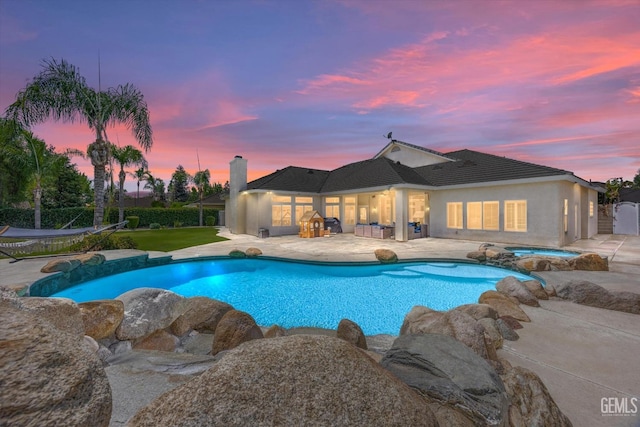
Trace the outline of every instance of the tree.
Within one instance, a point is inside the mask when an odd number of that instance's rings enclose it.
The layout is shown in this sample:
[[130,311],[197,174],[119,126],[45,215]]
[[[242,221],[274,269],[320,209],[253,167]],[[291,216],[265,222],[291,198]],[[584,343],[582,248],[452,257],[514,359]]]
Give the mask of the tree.
[[33,135],[33,133],[23,128],[19,128],[14,141],[13,149],[9,149],[3,150],[3,156],[12,166],[12,170],[19,170],[26,173],[27,181],[32,189],[34,210],[34,229],[41,229],[41,212],[43,189],[43,181],[49,176],[55,176],[59,174],[68,160],[68,155],[83,155],[77,150],[67,150],[64,155],[56,153],[54,147],[47,147],[46,143],[42,140]]
[[30,171],[22,167],[16,166],[28,163],[27,158],[29,154],[22,136],[23,129],[19,124],[12,120],[0,118],[0,207],[13,206],[28,199],[27,193]]
[[104,91],[100,89],[96,90],[88,86],[84,77],[80,75],[78,68],[64,60],[51,59],[42,61],[42,69],[26,87],[17,94],[16,101],[6,109],[7,116],[27,127],[44,122],[51,118],[56,121],[86,123],[94,133],[96,138],[88,147],[87,152],[94,168],[94,180],[95,200],[94,225],[101,225],[104,217],[104,193],[105,171],[111,155],[106,129],[118,123],[124,124],[133,134],[140,146],[147,152],[151,147],[153,142],[148,108],[142,93],[132,84],[121,85]]
[[69,159],[65,156],[61,170],[53,176],[51,175],[44,180],[43,190],[42,205],[43,209],[54,209],[72,207],[84,206],[91,202],[93,195],[90,182],[86,175],[78,171],[76,165],[71,163]]
[[199,199],[199,226],[203,226],[203,207],[202,203],[203,195],[205,187],[210,186],[210,172],[208,168],[203,171],[199,171],[193,176],[193,181],[197,188]]
[[143,188],[145,189],[149,189],[152,191],[154,200],[155,201],[165,200],[165,184],[163,180],[159,178],[155,178],[148,170],[146,176],[146,182]]
[[188,199],[188,186],[190,179],[189,175],[181,164],[176,169],[172,176],[171,180],[169,184],[169,191],[171,195],[171,200],[177,202],[186,202]]
[[[119,164],[120,168],[119,175],[119,217],[118,222],[122,222],[124,219],[124,185],[126,177],[125,167],[133,165],[143,165],[142,170],[146,170],[146,161],[141,151],[130,145],[123,147],[118,147],[112,144],[111,149],[113,159]],[[138,196],[139,194],[139,180],[138,182]]]
[[621,189],[626,188],[632,188],[633,184],[631,181],[625,180],[622,178],[613,178],[608,180],[605,184],[606,193],[605,194],[605,203],[615,203],[619,201],[619,194]]
[[139,198],[139,194],[140,182],[146,178],[149,173],[147,170],[147,166],[146,164],[142,166],[144,167],[139,168],[132,173],[131,172],[131,176],[137,180],[137,192],[135,204],[137,207],[137,202]]
[[640,169],[638,169],[638,170],[635,176],[634,175],[633,184],[633,188],[640,188]]

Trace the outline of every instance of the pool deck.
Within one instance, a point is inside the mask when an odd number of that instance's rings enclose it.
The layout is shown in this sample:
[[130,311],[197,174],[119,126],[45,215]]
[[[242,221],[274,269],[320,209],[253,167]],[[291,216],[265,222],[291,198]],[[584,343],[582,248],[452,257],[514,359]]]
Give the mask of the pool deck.
[[[520,340],[513,342],[505,341],[504,348],[497,353],[512,363],[532,370],[540,376],[561,409],[576,426],[640,426],[640,413],[623,416],[602,414],[601,401],[607,398],[638,398],[636,405],[640,411],[640,316],[579,305],[558,299],[541,302],[540,308],[522,306],[532,320],[519,330]],[[251,236],[230,234],[223,228],[219,234],[231,240],[171,252],[173,259],[185,259],[227,254],[234,249],[245,250],[250,247],[259,248],[265,256],[316,261],[375,261],[374,249],[385,248],[394,251],[400,259],[466,259],[466,254],[478,248],[480,242],[430,238],[401,242],[356,237],[350,234],[311,239],[302,239],[295,236],[273,237],[262,239]],[[640,293],[640,236],[598,235],[591,239],[579,241],[562,249],[593,252],[609,258],[610,272],[547,272],[540,274],[546,281],[559,281],[581,279],[588,280],[611,290]],[[10,265],[9,260],[0,260],[0,286],[32,282],[44,276],[39,270],[49,259],[28,259]],[[130,402],[125,394],[128,389],[121,382],[114,367],[109,373],[114,393],[114,401]],[[177,386],[155,372],[147,376],[153,385],[146,386],[150,393],[154,387],[160,387],[149,399],[161,391]],[[121,425],[137,408],[117,409],[115,407],[111,425]],[[105,253],[108,259],[130,256],[141,251],[110,251]],[[149,257],[162,256],[167,254],[150,252]]]

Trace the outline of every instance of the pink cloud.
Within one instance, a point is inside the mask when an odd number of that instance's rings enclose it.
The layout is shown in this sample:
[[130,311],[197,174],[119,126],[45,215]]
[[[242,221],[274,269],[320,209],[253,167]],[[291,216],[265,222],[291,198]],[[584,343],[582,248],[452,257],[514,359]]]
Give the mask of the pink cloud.
[[[398,103],[394,94],[409,91],[413,93],[410,102],[402,104],[419,108],[432,103],[445,111],[450,111],[449,107],[439,106],[452,98],[466,96],[476,91],[515,85],[539,87],[564,84],[628,67],[640,66],[640,30],[631,29],[624,33],[611,35],[609,31],[593,34],[583,25],[569,22],[561,28],[540,26],[535,33],[525,33],[511,37],[504,37],[498,32],[490,38],[490,42],[465,45],[465,41],[480,36],[472,31],[484,32],[486,27],[479,26],[472,30],[464,26],[464,31],[435,31],[418,42],[388,51],[377,57],[355,62],[351,68],[336,75],[321,75],[307,82],[299,94],[310,94],[328,99],[347,100],[356,110],[381,108]],[[453,44],[439,43],[449,39]]]

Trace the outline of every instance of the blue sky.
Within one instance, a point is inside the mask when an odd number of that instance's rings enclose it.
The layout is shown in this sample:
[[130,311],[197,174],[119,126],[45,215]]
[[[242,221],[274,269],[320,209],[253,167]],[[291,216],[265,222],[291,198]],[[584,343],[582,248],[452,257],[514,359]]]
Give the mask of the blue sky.
[[[150,109],[155,142],[147,156],[151,173],[167,181],[178,163],[194,174],[199,156],[203,168],[210,168],[214,182],[228,180],[228,162],[237,154],[249,159],[249,178],[255,178],[289,165],[327,169],[374,156],[387,142],[382,136],[392,130],[397,139],[444,152],[467,148],[569,170],[586,179],[633,178],[640,166],[640,2],[636,0],[566,2],[562,1],[355,1],[183,1],[171,0],[95,1],[0,0],[0,108],[5,109],[47,58],[65,59],[78,67],[91,85],[98,86],[98,60],[100,56],[102,87],[133,82],[144,93]],[[93,135],[85,125],[48,122],[34,127],[34,133],[58,149],[87,147]],[[136,145],[126,128],[113,128],[108,133],[113,143]],[[90,162],[77,158],[78,167],[92,177]]]

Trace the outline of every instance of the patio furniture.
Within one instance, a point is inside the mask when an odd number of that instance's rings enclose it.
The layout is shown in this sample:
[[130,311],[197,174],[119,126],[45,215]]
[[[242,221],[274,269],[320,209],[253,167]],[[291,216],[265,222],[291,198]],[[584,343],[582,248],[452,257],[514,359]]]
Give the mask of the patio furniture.
[[391,239],[394,235],[394,230],[395,230],[393,226],[373,224],[357,224],[353,233],[357,236],[373,238],[382,239]]

